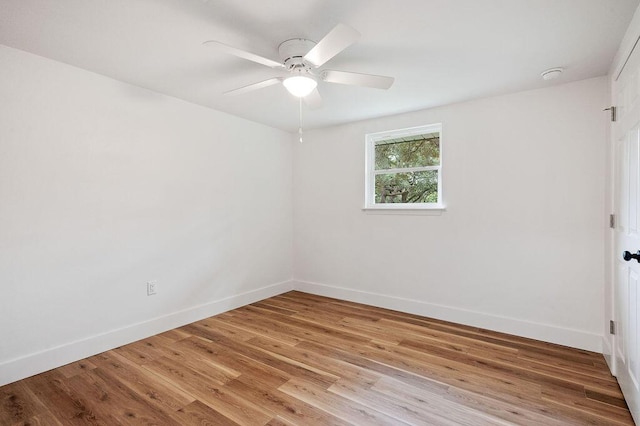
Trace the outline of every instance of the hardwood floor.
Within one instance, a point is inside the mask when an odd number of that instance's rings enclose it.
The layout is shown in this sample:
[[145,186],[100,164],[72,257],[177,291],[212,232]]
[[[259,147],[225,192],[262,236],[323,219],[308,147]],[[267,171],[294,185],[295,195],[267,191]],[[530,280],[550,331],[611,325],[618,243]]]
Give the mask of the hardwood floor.
[[161,425],[405,425],[622,425],[633,423],[616,381],[609,373],[602,355],[412,315],[296,292],[290,292],[85,359],[0,388],[0,425],[154,424]]

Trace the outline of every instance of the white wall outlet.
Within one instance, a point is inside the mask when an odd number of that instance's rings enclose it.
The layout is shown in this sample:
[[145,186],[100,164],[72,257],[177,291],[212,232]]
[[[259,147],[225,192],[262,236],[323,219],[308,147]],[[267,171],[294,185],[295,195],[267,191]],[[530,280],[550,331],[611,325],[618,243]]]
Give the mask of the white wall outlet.
[[148,282],[147,283],[147,294],[148,296],[155,295],[157,291],[157,281],[150,281]]

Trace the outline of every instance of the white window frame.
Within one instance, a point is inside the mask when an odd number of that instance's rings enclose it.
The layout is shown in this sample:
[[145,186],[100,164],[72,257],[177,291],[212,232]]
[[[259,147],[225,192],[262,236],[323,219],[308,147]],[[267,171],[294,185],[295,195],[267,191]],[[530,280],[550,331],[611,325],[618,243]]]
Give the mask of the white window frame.
[[[443,188],[442,182],[443,146],[443,135],[441,122],[433,124],[415,127],[368,134],[365,137],[366,146],[365,151],[365,210],[444,210],[444,205],[442,196]],[[439,144],[440,158],[439,166],[430,166],[395,169],[375,170],[375,145],[379,142],[390,139],[438,132],[440,136]],[[434,203],[375,203],[375,175],[380,174],[403,172],[426,171],[429,170],[438,170],[438,202]]]

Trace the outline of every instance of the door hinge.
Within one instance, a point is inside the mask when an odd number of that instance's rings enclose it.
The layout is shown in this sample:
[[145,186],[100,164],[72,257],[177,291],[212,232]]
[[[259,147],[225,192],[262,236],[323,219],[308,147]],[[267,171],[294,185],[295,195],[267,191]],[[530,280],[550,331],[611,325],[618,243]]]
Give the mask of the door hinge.
[[612,107],[606,108],[602,111],[610,111],[611,117],[611,121],[614,122],[616,121],[617,115],[617,107],[614,106],[610,106]]
[[610,328],[609,330],[610,334],[615,335],[615,322],[612,320],[610,320],[609,326],[610,324]]
[[615,214],[610,214],[609,217],[609,227],[613,229],[615,229]]

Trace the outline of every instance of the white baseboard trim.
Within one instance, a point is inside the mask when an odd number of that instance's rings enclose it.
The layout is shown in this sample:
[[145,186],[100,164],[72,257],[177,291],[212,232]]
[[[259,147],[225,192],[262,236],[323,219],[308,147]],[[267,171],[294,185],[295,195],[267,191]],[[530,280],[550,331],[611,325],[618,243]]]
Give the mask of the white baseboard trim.
[[142,339],[230,310],[289,291],[293,289],[293,281],[286,281],[199,305],[149,320],[68,343],[42,351],[0,363],[0,386],[53,369],[84,358]]
[[608,367],[611,373],[615,376],[616,374],[613,356],[613,348],[611,343],[607,336],[602,336],[602,348],[603,348],[602,352]]
[[361,291],[335,286],[296,280],[293,283],[295,289],[303,292],[350,301],[404,312],[491,330],[581,349],[602,353],[603,336],[578,330],[531,322],[452,307],[387,295]]

